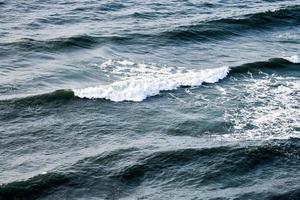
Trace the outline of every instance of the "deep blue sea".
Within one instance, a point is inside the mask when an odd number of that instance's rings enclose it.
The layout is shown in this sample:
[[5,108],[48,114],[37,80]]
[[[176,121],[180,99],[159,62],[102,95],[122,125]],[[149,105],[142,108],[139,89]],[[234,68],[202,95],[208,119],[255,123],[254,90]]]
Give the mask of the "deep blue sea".
[[0,0],[0,200],[118,200],[174,200],[300,200],[300,0],[215,0],[207,1],[185,0],[154,0],[150,1],[136,0]]

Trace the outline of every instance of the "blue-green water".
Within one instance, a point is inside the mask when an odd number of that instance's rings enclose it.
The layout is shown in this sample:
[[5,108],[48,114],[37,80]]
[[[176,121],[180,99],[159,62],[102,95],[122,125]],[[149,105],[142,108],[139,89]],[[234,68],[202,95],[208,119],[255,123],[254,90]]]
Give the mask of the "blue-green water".
[[23,199],[210,199],[300,199],[300,18],[300,1],[288,1],[252,0],[246,1],[228,0],[198,1],[95,1],[91,0],[71,1],[56,0],[50,1],[33,0],[21,1],[0,0],[0,200]]

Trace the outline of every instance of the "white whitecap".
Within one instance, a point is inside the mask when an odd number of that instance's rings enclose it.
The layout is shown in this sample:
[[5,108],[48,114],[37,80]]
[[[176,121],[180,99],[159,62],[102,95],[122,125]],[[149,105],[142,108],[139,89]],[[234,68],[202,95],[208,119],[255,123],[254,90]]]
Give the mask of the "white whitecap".
[[[127,60],[112,60],[110,59],[100,65],[100,69],[104,72],[117,78],[117,80],[107,85],[102,85],[73,90],[75,95],[80,98],[101,99],[105,99],[118,102],[121,101],[142,101],[148,97],[158,95],[161,91],[174,90],[182,86],[199,86],[203,83],[214,83],[227,76],[230,69],[229,67],[225,67],[205,69],[187,69],[176,67],[164,66],[160,66],[153,64],[137,63]],[[284,59],[294,63],[300,63],[300,59],[298,55],[295,55],[290,57],[284,57]],[[220,92],[225,95],[226,91],[220,87],[216,87]]]
[[184,70],[172,67],[147,65],[145,64],[136,64],[130,61],[117,61],[115,66],[112,60],[110,60],[101,65],[101,68],[110,68],[110,71],[115,74],[122,74],[122,78],[108,85],[102,85],[80,89],[73,89],[74,93],[77,97],[95,99],[105,99],[117,102],[124,101],[135,101],[137,102],[142,101],[148,97],[158,95],[161,91],[174,90],[182,86],[199,86],[203,83],[214,83],[227,76],[229,69],[228,67],[215,68],[211,69],[194,70]]
[[216,89],[221,92],[222,95],[226,95],[227,93],[225,89],[220,86],[216,86]]
[[126,60],[125,60],[118,61],[119,64],[124,65],[134,65],[134,62],[133,62]]
[[300,63],[300,57],[298,55],[294,55],[290,57],[285,57],[283,58],[293,63]]

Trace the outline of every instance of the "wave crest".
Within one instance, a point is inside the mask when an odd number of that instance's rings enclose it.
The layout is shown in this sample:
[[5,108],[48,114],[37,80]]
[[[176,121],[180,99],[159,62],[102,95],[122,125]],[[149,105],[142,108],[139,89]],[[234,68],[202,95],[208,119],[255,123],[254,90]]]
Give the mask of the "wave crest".
[[[143,64],[136,64],[135,67],[128,67],[133,65],[133,63],[129,61],[118,61],[119,66],[112,71],[116,74],[126,72],[127,77],[112,83],[112,84],[73,90],[75,95],[82,98],[100,98],[118,102],[121,101],[142,101],[148,97],[158,95],[162,91],[173,90],[183,86],[198,86],[204,83],[214,83],[227,76],[229,69],[228,67],[224,67],[211,69],[195,70],[187,70],[172,68],[160,68],[156,66],[150,66]],[[113,62],[108,64],[114,64]]]
[[224,78],[229,74],[233,77],[235,74],[254,73],[258,73],[262,70],[264,71],[283,70],[287,69],[292,70],[299,70],[299,55],[294,55],[294,56],[282,58],[274,58],[264,62],[258,62],[248,63],[234,67],[226,67],[202,69],[188,69],[176,67],[160,66],[153,64],[141,64],[126,60],[109,60],[100,65],[101,70],[105,73],[118,79],[110,84],[84,88],[75,89],[57,90],[53,92],[24,97],[7,99],[0,99],[0,101],[18,103],[41,104],[56,101],[62,101],[71,100],[77,97],[81,98],[98,99],[104,99],[117,102],[122,101],[133,101],[137,102],[142,101],[148,97],[157,95],[162,91],[175,90],[181,87],[186,87],[199,86],[205,83],[214,83]]
[[276,68],[295,67],[294,63],[299,63],[299,57],[297,55],[283,59],[279,58],[271,59],[266,62],[260,62],[250,63],[236,67],[231,68],[227,67],[214,68],[195,70],[197,69],[188,69],[172,67],[151,65],[134,63],[134,62],[126,60],[109,60],[103,63],[100,67],[103,71],[119,78],[118,80],[108,85],[102,85],[80,89],[74,89],[73,91],[75,96],[82,98],[97,99],[105,99],[117,102],[124,101],[133,101],[137,102],[142,101],[148,97],[157,95],[162,91],[174,90],[180,87],[189,86],[199,86],[205,83],[214,83],[226,77],[230,71],[233,73],[242,73],[244,72],[258,70],[262,68]]

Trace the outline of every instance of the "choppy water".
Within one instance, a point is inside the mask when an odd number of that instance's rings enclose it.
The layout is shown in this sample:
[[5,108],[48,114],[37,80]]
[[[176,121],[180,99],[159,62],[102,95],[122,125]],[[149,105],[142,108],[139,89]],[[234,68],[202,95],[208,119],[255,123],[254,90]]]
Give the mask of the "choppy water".
[[110,1],[16,0],[0,0],[0,199],[162,199],[300,199],[300,6],[300,0],[283,1],[259,0],[240,1],[232,0],[194,1],[144,1],[134,0]]

